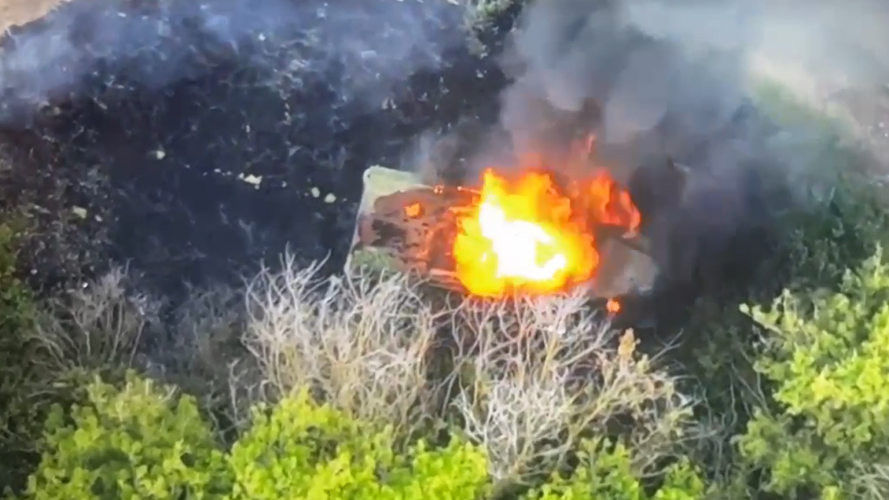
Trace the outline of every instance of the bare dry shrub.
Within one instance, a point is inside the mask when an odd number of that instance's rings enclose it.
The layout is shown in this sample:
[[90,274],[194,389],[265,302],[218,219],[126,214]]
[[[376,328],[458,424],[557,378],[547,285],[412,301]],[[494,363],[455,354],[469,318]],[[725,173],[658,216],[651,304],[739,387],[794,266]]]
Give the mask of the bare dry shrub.
[[160,302],[148,296],[132,293],[127,286],[127,269],[115,268],[100,279],[83,284],[82,288],[46,301],[38,312],[33,331],[29,335],[40,353],[35,362],[41,365],[48,375],[63,375],[79,369],[100,370],[111,368],[128,368],[137,365],[137,357],[151,336],[149,332],[159,324]]
[[427,386],[426,355],[434,340],[436,315],[402,276],[357,275],[343,278],[321,279],[318,274],[320,263],[302,270],[296,268],[292,257],[286,255],[281,271],[263,270],[249,286],[247,292],[248,310],[251,316],[246,332],[246,345],[258,360],[265,379],[276,394],[285,394],[295,389],[307,387],[313,389],[320,398],[352,416],[367,422],[393,425],[401,435],[409,434],[425,423],[425,417],[431,413],[432,393]]
[[655,361],[636,352],[635,333],[614,331],[605,317],[590,308],[585,290],[559,296],[492,301],[469,299],[449,308],[432,309],[402,275],[372,276],[364,275],[331,279],[319,279],[319,264],[300,271],[288,257],[281,271],[264,270],[248,288],[247,301],[251,317],[247,327],[246,345],[258,360],[266,383],[279,395],[303,387],[311,387],[324,400],[364,421],[393,425],[403,433],[415,430],[418,422],[441,416],[438,387],[431,387],[427,355],[436,343],[436,332],[450,332],[454,335],[453,373],[444,382],[452,386],[449,406],[463,423],[465,435],[486,448],[491,476],[502,485],[521,483],[565,463],[584,438],[620,438],[633,452],[633,471],[641,476],[657,473],[659,462],[677,452],[694,431],[692,412],[694,401],[677,390],[677,377],[653,366]]
[[852,489],[860,495],[859,498],[866,500],[883,500],[889,497],[889,464],[885,463],[872,463],[856,462],[850,475]]
[[161,320],[162,301],[134,291],[134,277],[124,268],[114,268],[103,277],[48,300],[39,308],[34,327],[28,335],[38,354],[34,360],[47,380],[57,380],[97,371],[104,372],[136,368],[151,377],[178,385],[201,400],[203,407],[226,421],[216,421],[219,431],[226,432],[244,423],[250,408],[258,398],[253,393],[260,381],[252,358],[241,343],[247,318],[243,291],[225,286],[191,290],[190,298],[175,309],[171,323]]
[[[172,329],[172,343],[159,358],[163,359],[164,371],[162,378],[181,387],[187,392],[201,397],[204,407],[223,412],[230,425],[238,428],[247,423],[250,408],[259,398],[256,394],[260,382],[254,361],[242,344],[242,338],[247,326],[247,316],[243,291],[226,285],[216,285],[208,287],[191,289],[187,300],[176,309]],[[227,431],[228,426],[217,421],[217,427]]]
[[636,340],[632,331],[618,332],[610,328],[607,319],[589,309],[583,289],[567,295],[537,298],[517,298],[507,301],[466,301],[454,314],[465,350],[459,357],[458,370],[466,386],[453,403],[465,422],[465,432],[487,450],[491,476],[504,484],[521,482],[530,476],[547,473],[560,464],[584,437],[621,437],[634,452],[634,467],[637,474],[644,475],[652,472],[657,462],[677,450],[677,443],[691,418],[692,401],[677,391],[675,378],[667,373],[653,369],[651,360],[636,353]]

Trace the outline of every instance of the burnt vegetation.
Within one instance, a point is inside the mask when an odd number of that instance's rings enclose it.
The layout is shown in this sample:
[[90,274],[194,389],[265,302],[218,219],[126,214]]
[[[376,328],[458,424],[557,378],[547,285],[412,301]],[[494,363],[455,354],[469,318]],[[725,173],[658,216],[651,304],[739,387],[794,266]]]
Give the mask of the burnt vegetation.
[[[752,95],[722,106],[733,72],[726,60],[689,64],[662,39],[591,22],[557,30],[561,17],[593,16],[584,2],[561,2],[562,11],[537,13],[548,34],[537,31],[523,2],[225,0],[205,5],[187,0],[72,1],[0,38],[0,489],[22,498],[93,498],[96,485],[117,479],[148,499],[147,487],[115,465],[86,458],[124,453],[113,436],[153,435],[108,408],[138,408],[188,422],[157,432],[206,454],[184,465],[213,479],[206,485],[159,465],[150,473],[169,478],[171,496],[188,499],[198,491],[223,498],[299,495],[325,479],[316,471],[343,450],[391,449],[419,461],[429,451],[464,466],[439,471],[453,498],[772,498],[889,498],[886,376],[886,322],[880,301],[889,280],[880,249],[887,228],[882,188],[872,181],[883,160],[872,146],[880,126],[865,123],[870,140],[851,145],[836,123],[788,98],[777,105]],[[610,316],[582,294],[503,300],[458,299],[417,287],[405,276],[343,275],[367,166],[386,165],[450,184],[466,183],[488,162],[531,147],[557,155],[580,137],[619,135],[608,101],[631,54],[651,50],[693,73],[694,86],[676,76],[673,89],[727,89],[696,108],[685,91],[628,141],[602,141],[596,156],[627,187],[642,216],[641,231],[661,272],[653,289],[620,298],[620,316]],[[250,450],[285,449],[260,431],[262,422],[286,411],[336,428],[291,485],[254,485],[237,458]],[[590,39],[622,48],[568,70],[548,67],[547,51],[566,52]],[[381,458],[373,480],[437,473]],[[548,72],[577,77],[556,93]],[[189,403],[167,409],[173,391],[190,395]],[[87,428],[91,411],[104,415],[100,429]],[[836,416],[831,403],[855,416],[855,423]],[[151,460],[136,455],[123,461],[136,467]],[[154,392],[146,378],[173,388]],[[372,439],[350,428],[380,431]],[[93,437],[65,441],[81,430]]]

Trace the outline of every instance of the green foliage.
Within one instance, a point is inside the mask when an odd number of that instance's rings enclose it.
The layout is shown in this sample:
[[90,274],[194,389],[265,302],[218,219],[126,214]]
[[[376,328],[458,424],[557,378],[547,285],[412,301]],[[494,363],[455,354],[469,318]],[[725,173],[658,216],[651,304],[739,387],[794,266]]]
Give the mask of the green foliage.
[[306,391],[284,399],[273,410],[256,409],[254,426],[237,441],[229,454],[220,448],[191,396],[178,396],[172,388],[153,384],[130,374],[122,390],[97,379],[86,388],[86,402],[72,406],[69,416],[58,406],[47,420],[45,434],[46,449],[38,470],[31,477],[24,498],[36,500],[119,499],[205,499],[322,498],[353,499],[375,498],[482,499],[488,491],[487,465],[483,451],[461,440],[453,439],[447,447],[432,449],[420,441],[405,454],[395,453],[391,429],[372,429],[332,408],[315,404]]
[[579,456],[581,465],[569,476],[555,476],[552,481],[539,488],[532,491],[527,495],[526,500],[694,500],[704,498],[705,486],[697,472],[687,461],[677,462],[666,469],[663,482],[654,493],[648,493],[646,486],[632,469],[632,451],[621,445],[610,447],[596,441],[587,441]]
[[35,458],[36,441],[40,433],[44,407],[38,402],[40,395],[33,390],[33,382],[36,376],[34,368],[30,363],[32,353],[25,338],[25,333],[30,326],[34,316],[33,298],[27,287],[16,277],[17,233],[13,225],[0,225],[0,492],[7,487],[19,487],[29,472]]
[[[222,451],[192,397],[177,395],[174,389],[130,375],[121,389],[97,379],[86,388],[85,403],[74,405],[68,415],[57,405],[45,425],[46,452],[22,499],[44,500],[113,499],[200,499],[253,500],[291,498],[468,500],[493,498],[486,457],[481,449],[456,436],[444,447],[432,447],[421,441],[397,453],[392,429],[368,426],[327,405],[318,405],[305,390],[285,398],[273,408],[256,407],[252,427],[237,441],[230,452]],[[652,490],[634,466],[634,451],[623,445],[612,446],[604,441],[587,441],[581,454],[579,467],[568,476],[555,476],[552,482],[523,496],[528,500],[691,500],[705,497],[705,487],[696,469],[683,459],[665,469],[660,486]]]
[[[885,465],[876,460],[874,428],[882,417],[861,400],[859,383],[865,349],[874,357],[877,351],[860,335],[853,340],[840,333],[851,329],[873,335],[867,323],[878,321],[872,309],[883,300],[876,288],[855,279],[872,271],[880,260],[868,259],[889,234],[889,212],[885,208],[886,197],[866,170],[867,157],[850,138],[841,122],[797,100],[777,87],[763,86],[758,95],[760,107],[788,132],[771,144],[782,159],[798,163],[799,169],[780,169],[766,178],[792,185],[793,203],[774,212],[781,216],[780,244],[756,280],[737,300],[702,300],[696,305],[692,321],[684,325],[683,335],[689,350],[682,358],[696,384],[684,389],[700,391],[707,403],[697,410],[701,423],[714,434],[691,451],[711,483],[720,483],[719,498],[800,498],[889,497],[883,477],[889,478]],[[770,309],[755,306],[769,304],[782,289],[787,289]],[[742,313],[738,308],[739,301],[750,304]],[[840,321],[837,311],[845,315],[856,314]],[[844,448],[835,442],[848,439]],[[821,390],[820,400],[812,394]]]
[[285,399],[269,412],[257,410],[253,427],[233,447],[230,461],[235,473],[235,487],[230,499],[275,500],[282,498],[393,499],[473,499],[483,497],[487,489],[487,472],[485,456],[479,449],[458,439],[453,439],[448,447],[433,450],[420,441],[405,454],[396,454],[393,449],[392,429],[375,429],[350,419],[345,414],[326,405],[315,405],[305,391]]
[[194,399],[188,396],[177,397],[171,388],[158,386],[130,374],[122,390],[97,380],[87,388],[86,403],[73,406],[68,417],[58,405],[46,421],[46,450],[36,473],[31,476],[25,498],[69,500],[92,498],[113,500],[140,499],[221,498],[230,488],[224,454],[216,445],[211,429],[202,419]]
[[778,404],[776,411],[758,410],[739,443],[745,458],[768,473],[767,490],[789,495],[815,491],[823,498],[878,498],[889,493],[889,480],[880,478],[882,469],[889,464],[889,352],[889,270],[879,251],[855,269],[845,273],[837,290],[785,291],[768,310],[758,307],[744,309],[768,332],[755,369],[774,384],[773,397]]
[[786,225],[790,229],[786,243],[785,256],[789,265],[785,266],[785,281],[792,289],[801,290],[834,285],[841,280],[847,268],[854,267],[872,255],[875,245],[887,242],[889,223],[889,214],[884,207],[884,202],[870,180],[865,180],[852,175],[844,175],[831,180],[832,188],[822,201],[812,205],[809,209],[789,216]]
[[4,310],[0,318],[0,327],[5,331],[14,332],[27,326],[32,319],[33,311],[33,298],[30,292],[16,276],[17,241],[16,232],[13,226],[3,224],[0,228],[0,285],[0,306]]

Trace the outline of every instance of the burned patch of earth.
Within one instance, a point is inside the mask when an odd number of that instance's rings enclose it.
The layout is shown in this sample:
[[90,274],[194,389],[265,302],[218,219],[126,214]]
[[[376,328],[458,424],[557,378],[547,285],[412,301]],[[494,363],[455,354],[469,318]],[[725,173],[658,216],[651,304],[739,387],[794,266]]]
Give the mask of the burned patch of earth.
[[[498,113],[497,96],[506,83],[492,59],[473,56],[466,46],[452,43],[461,24],[441,18],[438,10],[435,18],[425,19],[428,30],[442,30],[438,56],[407,76],[379,82],[378,67],[387,62],[329,52],[335,44],[318,31],[309,45],[305,28],[323,24],[323,19],[300,19],[299,25],[279,27],[271,36],[256,36],[236,47],[224,47],[191,33],[158,34],[152,45],[118,58],[90,62],[92,71],[67,92],[48,102],[21,102],[15,120],[0,124],[0,208],[22,216],[27,227],[22,267],[34,287],[47,291],[71,286],[116,264],[126,264],[144,277],[144,283],[168,295],[178,293],[185,283],[200,285],[239,279],[263,261],[274,264],[285,249],[293,251],[303,263],[326,258],[332,269],[342,265],[351,235],[363,170],[373,164],[397,165],[422,131],[449,129],[462,116],[493,123]],[[68,3],[0,42],[0,63],[30,31],[68,16],[97,16],[96,25],[128,17],[111,15],[121,2],[103,1],[87,10]],[[148,85],[138,77],[148,68],[164,69],[163,62],[175,56],[178,65],[193,69],[163,85]],[[376,82],[374,95],[356,91],[356,81]],[[1,88],[8,102],[16,100],[15,89]],[[296,72],[290,64],[298,55],[303,68]],[[401,30],[397,24],[376,29]]]

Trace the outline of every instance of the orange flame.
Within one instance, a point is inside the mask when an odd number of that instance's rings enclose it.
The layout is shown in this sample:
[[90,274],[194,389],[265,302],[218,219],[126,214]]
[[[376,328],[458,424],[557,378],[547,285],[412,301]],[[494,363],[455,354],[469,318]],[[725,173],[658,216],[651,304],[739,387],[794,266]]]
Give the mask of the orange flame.
[[489,169],[484,172],[482,188],[476,205],[458,217],[458,231],[454,241],[453,252],[457,277],[470,293],[483,296],[499,296],[512,291],[536,293],[551,293],[593,278],[600,262],[593,231],[595,223],[614,225],[633,231],[638,227],[641,216],[626,191],[620,190],[612,178],[603,172],[576,186],[573,193],[564,193],[556,184],[552,175],[539,171],[529,171],[510,181]]

